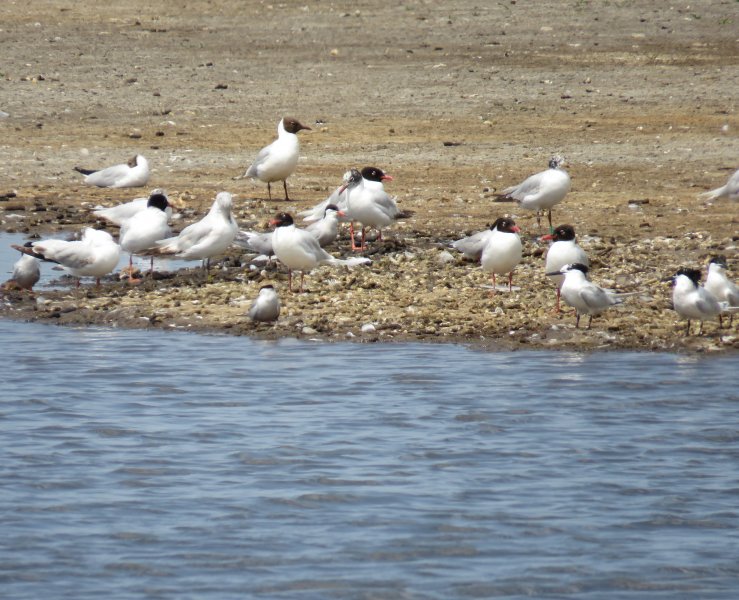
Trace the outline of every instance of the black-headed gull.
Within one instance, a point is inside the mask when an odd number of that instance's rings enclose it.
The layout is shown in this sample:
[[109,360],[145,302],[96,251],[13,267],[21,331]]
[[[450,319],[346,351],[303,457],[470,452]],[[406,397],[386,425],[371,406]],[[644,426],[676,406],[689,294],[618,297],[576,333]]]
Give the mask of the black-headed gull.
[[[727,262],[725,256],[718,256],[712,258],[709,263],[706,280],[704,285],[705,289],[714,295],[719,302],[724,304],[728,309],[734,309],[739,306],[739,287],[726,276]],[[733,324],[733,312],[731,313],[729,327]],[[722,325],[722,316],[719,314],[719,321],[721,327]]]
[[[365,185],[365,180],[359,170],[352,169],[344,174],[344,182],[339,193],[347,192],[346,208],[345,212],[350,223],[350,231],[352,250],[362,250],[366,248],[365,239],[365,231],[367,227],[378,230],[378,240],[382,240],[382,228],[389,226],[398,215],[398,209],[395,199],[390,197],[385,191],[374,186]],[[356,247],[353,224],[356,220],[362,225],[361,234],[361,245]]]
[[338,235],[338,230],[339,218],[346,214],[335,205],[331,204],[324,209],[324,217],[317,221],[312,222],[306,226],[306,230],[315,236],[321,247],[325,247],[335,241]]
[[701,274],[700,270],[696,269],[681,267],[672,279],[673,283],[672,303],[674,309],[680,317],[687,319],[686,335],[690,335],[690,325],[691,319],[700,321],[698,335],[702,334],[704,320],[714,320],[721,313],[722,308],[717,299],[713,294],[700,285]]
[[[94,215],[107,221],[112,224],[120,227],[124,222],[132,217],[137,213],[146,209],[150,197],[157,194],[167,195],[164,190],[158,188],[153,190],[149,196],[144,197],[140,197],[126,203],[104,208],[99,208],[93,211]],[[172,206],[168,198],[168,205],[165,211],[170,220],[172,216]]]
[[537,225],[540,226],[540,215],[543,210],[547,210],[549,225],[552,231],[551,209],[565,198],[571,187],[570,176],[561,166],[565,160],[561,157],[556,156],[550,160],[548,169],[530,176],[521,183],[505,189],[495,195],[497,201],[516,201],[522,208],[537,211]]
[[[343,184],[338,186],[330,196],[326,199],[312,208],[298,213],[306,222],[319,220],[323,218],[326,207],[331,204],[336,205],[340,211],[347,211],[347,196],[346,189]],[[368,166],[363,168],[360,172],[364,180],[364,187],[370,190],[375,190],[379,193],[385,193],[383,181],[393,181],[393,177],[377,167]]]
[[[589,268],[590,264],[586,252],[577,244],[574,227],[566,224],[556,227],[553,233],[542,236],[540,240],[555,240],[546,252],[545,267],[545,273],[558,273],[563,266],[570,264],[582,264]],[[560,312],[560,292],[565,276],[561,274],[556,274],[551,277],[557,287],[556,302],[556,312]]]
[[522,245],[518,233],[520,229],[513,220],[507,217],[501,217],[495,221],[483,248],[480,259],[483,270],[492,274],[492,292],[496,292],[496,275],[508,274],[509,291],[512,291],[512,277],[514,268],[518,265],[522,258]]
[[303,292],[303,285],[304,273],[311,270],[321,264],[353,266],[370,262],[367,258],[361,257],[346,259],[339,259],[334,257],[321,248],[316,238],[310,232],[295,227],[293,219],[290,214],[283,212],[276,215],[270,222],[275,228],[272,241],[273,250],[278,259],[288,268],[289,286],[290,291],[294,291],[292,287],[292,271],[301,271],[301,280],[300,291]]
[[156,245],[157,241],[167,238],[171,232],[168,223],[168,216],[166,212],[170,205],[165,194],[155,192],[147,200],[146,208],[137,212],[128,219],[123,221],[120,232],[119,242],[123,251],[128,252],[130,256],[129,265],[129,273],[133,275],[133,254],[151,254],[150,273],[153,273],[153,264]]
[[258,296],[252,302],[247,316],[254,321],[263,322],[267,322],[276,321],[279,317],[281,305],[277,293],[272,285],[265,285],[260,288]]
[[710,191],[702,193],[700,196],[707,201],[712,201],[724,198],[734,202],[739,201],[739,169],[733,173],[725,185]]
[[143,155],[136,155],[126,163],[119,164],[108,167],[101,170],[92,170],[79,167],[75,167],[75,170],[85,175],[84,184],[107,188],[118,188],[139,187],[144,186],[148,183],[150,172],[148,161]]
[[232,243],[238,231],[238,227],[232,215],[232,193],[219,191],[211,208],[205,217],[182,230],[177,236],[155,242],[159,248],[159,254],[173,255],[186,260],[199,260],[204,261],[204,266],[207,270],[211,258],[223,253]]
[[546,272],[548,276],[564,275],[564,281],[561,288],[561,295],[567,304],[576,310],[576,328],[578,328],[580,319],[583,314],[590,315],[587,328],[590,329],[593,316],[598,314],[610,307],[622,302],[620,296],[598,286],[587,279],[588,267],[583,264],[567,264],[555,272]]
[[3,284],[3,288],[10,289],[21,289],[31,291],[33,287],[40,279],[40,268],[38,259],[26,254],[22,254],[20,258],[14,264],[11,279],[7,281]]
[[80,277],[95,277],[99,287],[101,278],[114,270],[119,261],[121,249],[108,232],[87,227],[84,231],[81,240],[69,241],[52,239],[29,242],[24,246],[12,245],[16,250],[44,261],[57,263],[79,280],[76,287],[80,287]]
[[302,124],[292,117],[284,117],[279,123],[277,128],[278,138],[273,142],[260,150],[254,161],[242,177],[255,177],[261,181],[267,183],[269,197],[271,201],[271,183],[282,180],[285,193],[285,200],[289,200],[287,189],[286,180],[296,169],[299,157],[299,142],[297,134],[300,130],[310,130],[311,128]]

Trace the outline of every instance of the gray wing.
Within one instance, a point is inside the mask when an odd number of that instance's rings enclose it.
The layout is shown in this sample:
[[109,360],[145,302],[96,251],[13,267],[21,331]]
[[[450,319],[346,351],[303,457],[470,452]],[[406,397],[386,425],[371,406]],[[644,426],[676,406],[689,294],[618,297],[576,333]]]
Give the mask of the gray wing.
[[579,295],[590,311],[599,311],[604,309],[611,305],[620,303],[619,299],[609,294],[601,288],[593,284],[594,285],[589,285],[580,290]]

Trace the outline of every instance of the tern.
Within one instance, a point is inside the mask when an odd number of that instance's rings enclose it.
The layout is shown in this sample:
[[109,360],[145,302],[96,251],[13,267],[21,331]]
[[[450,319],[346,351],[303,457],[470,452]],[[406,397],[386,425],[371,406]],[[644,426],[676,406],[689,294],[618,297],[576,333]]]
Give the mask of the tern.
[[288,268],[289,291],[293,291],[292,286],[292,271],[301,271],[300,292],[303,292],[303,281],[305,272],[311,270],[321,264],[326,264],[352,266],[371,262],[368,258],[360,257],[345,259],[339,259],[334,257],[321,248],[316,237],[306,230],[296,228],[292,216],[282,211],[269,222],[276,227],[273,233],[272,244],[275,256]]
[[279,298],[273,286],[271,285],[265,285],[260,288],[258,296],[252,302],[247,316],[254,321],[261,322],[269,322],[276,321],[279,316],[281,307]]
[[[350,223],[350,233],[352,250],[364,250],[366,246],[365,231],[367,227],[378,230],[378,240],[382,240],[382,228],[390,225],[397,216],[399,212],[395,199],[390,197],[383,189],[379,189],[375,186],[367,186],[361,172],[356,169],[352,169],[344,174],[344,183],[339,189],[339,194],[347,191],[346,207],[345,211]],[[356,246],[354,235],[354,221],[358,221],[362,225],[361,234],[361,246]]]
[[[590,267],[589,260],[583,249],[577,244],[574,227],[570,225],[559,225],[553,233],[542,236],[540,240],[554,240],[547,252],[545,263],[545,273],[558,273],[562,267],[568,264],[580,264]],[[561,289],[565,276],[561,274],[556,274],[551,276],[557,288],[556,301],[556,312],[560,312],[560,303]]]
[[576,310],[576,328],[579,327],[580,318],[583,314],[590,315],[587,328],[590,329],[593,316],[602,312],[608,308],[622,302],[621,297],[630,294],[615,294],[596,285],[587,279],[588,267],[583,264],[576,263],[565,265],[557,271],[545,273],[549,276],[564,275],[564,281],[561,288],[561,295],[567,304]]
[[345,213],[339,209],[336,205],[330,204],[325,207],[324,216],[321,220],[312,222],[306,226],[306,230],[316,237],[321,247],[325,247],[335,241],[338,235],[338,228],[339,218],[345,216]]
[[673,307],[680,317],[687,319],[686,335],[690,335],[691,319],[700,320],[698,335],[702,334],[704,321],[716,318],[721,312],[722,308],[717,299],[713,294],[700,285],[701,272],[696,269],[681,267],[673,278],[673,290],[672,297]]
[[90,185],[106,188],[117,188],[140,187],[144,186],[148,183],[150,172],[148,161],[143,155],[136,155],[127,162],[108,167],[101,170],[94,170],[77,167],[73,169],[86,176],[83,183]]
[[[727,262],[725,256],[718,256],[710,259],[706,280],[704,286],[706,290],[713,294],[719,302],[724,304],[728,310],[739,308],[739,287],[726,276]],[[733,323],[733,310],[730,316],[729,328]],[[719,313],[719,326],[722,327],[722,315]]]
[[14,264],[11,279],[7,281],[3,284],[3,288],[10,289],[19,289],[32,291],[33,286],[40,280],[40,273],[39,260],[36,258],[27,254],[22,254],[20,258]]
[[508,274],[509,291],[512,291],[512,277],[514,268],[518,265],[522,258],[522,245],[519,235],[520,229],[513,220],[507,217],[501,217],[494,222],[480,257],[481,265],[483,270],[492,273],[493,293],[496,289],[496,275]]
[[536,210],[537,214],[537,225],[540,226],[540,216],[542,211],[547,210],[550,231],[553,231],[551,213],[552,207],[561,202],[570,190],[571,186],[570,176],[561,166],[564,162],[563,157],[555,156],[550,160],[548,169],[530,176],[521,183],[510,187],[495,195],[496,201],[516,201],[523,209]]
[[286,180],[296,169],[299,157],[299,142],[297,134],[300,130],[310,130],[311,128],[302,124],[292,117],[284,117],[278,124],[278,138],[273,142],[260,150],[252,164],[247,170],[243,177],[255,177],[261,181],[267,183],[269,197],[271,201],[271,183],[282,180],[285,193],[285,200],[289,200]]

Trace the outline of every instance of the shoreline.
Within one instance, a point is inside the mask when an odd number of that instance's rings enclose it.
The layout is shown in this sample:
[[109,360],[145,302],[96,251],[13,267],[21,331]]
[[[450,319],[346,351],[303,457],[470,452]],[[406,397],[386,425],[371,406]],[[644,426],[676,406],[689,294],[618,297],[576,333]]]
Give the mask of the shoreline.
[[[738,277],[739,206],[723,200],[708,205],[698,194],[723,185],[739,165],[737,99],[739,64],[733,3],[700,2],[687,9],[660,0],[654,4],[547,1],[538,3],[412,2],[399,6],[368,0],[349,13],[324,3],[267,5],[256,0],[166,7],[133,0],[109,12],[86,0],[67,7],[30,4],[2,9],[5,56],[0,105],[0,230],[30,235],[78,233],[85,225],[104,226],[89,215],[94,207],[120,204],[163,187],[182,215],[172,228],[177,231],[202,216],[220,190],[235,194],[234,215],[241,229],[264,230],[277,211],[298,212],[325,199],[350,167],[377,166],[395,178],[386,187],[405,216],[387,229],[387,243],[371,246],[373,264],[348,270],[323,267],[305,277],[309,294],[286,294],[286,274],[269,269],[217,271],[208,287],[196,285],[188,272],[135,287],[109,277],[98,296],[86,284],[75,307],[75,290],[43,291],[50,304],[2,303],[2,311],[50,322],[132,325],[153,319],[153,327],[176,325],[259,334],[243,316],[261,284],[275,283],[284,307],[274,335],[362,339],[361,326],[373,324],[376,338],[476,343],[480,338],[514,348],[609,349],[734,352],[739,348],[737,325],[715,337],[717,323],[706,323],[706,336],[684,338],[685,325],[670,308],[671,286],[662,282],[683,266],[704,269],[711,256],[726,254],[732,278]],[[575,330],[572,314],[553,315],[554,289],[542,272],[545,248],[532,213],[494,202],[494,193],[544,169],[552,155],[563,155],[573,188],[554,211],[554,225],[572,224],[591,262],[591,279],[601,287],[642,294],[594,318],[592,330]],[[518,291],[491,296],[479,265],[445,254],[449,242],[485,228],[500,216],[511,216],[524,232],[524,259],[513,275]],[[286,114],[313,128],[300,134],[299,168],[288,180],[291,202],[283,201],[279,184],[270,203],[265,184],[240,178],[260,148],[274,139],[277,123]],[[148,159],[153,175],[145,188],[99,189],[85,186],[75,166],[96,168],[119,163],[138,152]],[[328,252],[348,256],[345,231]],[[230,250],[227,264],[244,265],[243,252]]]
[[[718,329],[718,322],[705,322],[703,335],[684,336],[685,323],[668,307],[670,285],[654,281],[664,295],[645,293],[594,317],[592,329],[575,328],[573,311],[563,303],[562,313],[554,314],[554,287],[536,270],[542,260],[536,242],[526,240],[525,261],[514,274],[514,290],[491,293],[486,276],[477,263],[457,257],[451,262],[441,244],[436,241],[413,253],[396,240],[383,243],[392,250],[375,254],[371,266],[348,267],[321,267],[306,276],[306,293],[287,292],[287,274],[277,262],[264,269],[249,270],[248,266],[212,267],[206,280],[200,267],[185,267],[173,272],[155,272],[155,278],[133,285],[113,274],[104,278],[99,289],[88,282],[75,289],[72,277],[63,276],[31,295],[18,291],[3,291],[0,318],[73,326],[97,326],[245,335],[259,339],[290,338],[352,343],[407,342],[462,344],[489,351],[533,350],[592,351],[662,351],[684,353],[725,353],[739,350],[737,327]],[[276,285],[282,302],[282,312],[276,324],[255,324],[245,315],[252,299],[264,283]],[[235,251],[228,258],[232,265],[244,258]],[[525,288],[527,276],[535,281],[535,290]]]

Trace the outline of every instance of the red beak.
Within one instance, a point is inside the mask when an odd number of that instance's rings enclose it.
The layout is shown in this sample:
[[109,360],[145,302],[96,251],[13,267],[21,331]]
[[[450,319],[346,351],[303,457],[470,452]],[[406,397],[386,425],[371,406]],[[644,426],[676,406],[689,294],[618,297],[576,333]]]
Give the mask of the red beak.
[[385,174],[381,177],[381,181],[391,181],[394,179],[391,175]]
[[547,234],[545,235],[540,237],[540,240],[553,240],[555,236],[552,234]]
[[520,233],[521,230],[519,226],[515,225],[512,228],[512,230],[513,232]]
[[347,216],[345,215],[347,214],[343,211],[339,210],[338,212],[337,210],[337,215],[341,217]]
[[339,189],[338,193],[339,195],[344,192],[347,188],[348,187],[348,183],[344,183]]

